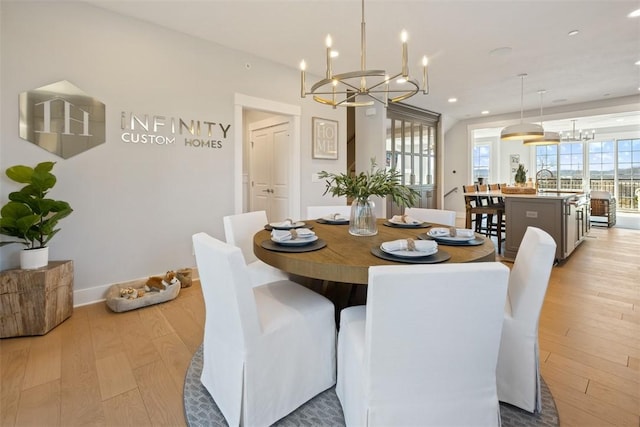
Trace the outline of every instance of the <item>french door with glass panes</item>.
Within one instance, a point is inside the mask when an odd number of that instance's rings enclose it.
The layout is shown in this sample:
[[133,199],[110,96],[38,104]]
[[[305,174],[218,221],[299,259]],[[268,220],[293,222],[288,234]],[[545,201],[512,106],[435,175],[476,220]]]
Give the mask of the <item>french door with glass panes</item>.
[[[389,105],[387,109],[386,164],[386,168],[394,168],[401,173],[402,184],[409,186],[419,192],[420,198],[414,207],[427,208],[436,208],[437,177],[436,164],[437,131],[440,115],[435,113],[403,105]],[[404,210],[392,202],[391,198],[387,198],[387,215],[394,215],[401,214]]]

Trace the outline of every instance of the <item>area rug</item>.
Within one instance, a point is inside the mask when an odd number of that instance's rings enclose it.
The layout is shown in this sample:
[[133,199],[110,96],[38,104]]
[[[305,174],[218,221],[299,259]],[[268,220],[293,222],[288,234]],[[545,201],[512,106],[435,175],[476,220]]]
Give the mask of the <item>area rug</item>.
[[[195,353],[185,376],[184,391],[184,408],[187,424],[191,427],[211,427],[228,426],[222,414],[213,399],[200,381],[202,366],[202,346]],[[342,409],[335,392],[335,387],[332,387],[307,402],[295,411],[273,425],[279,427],[298,427],[302,426],[315,427],[340,427],[345,425]],[[552,396],[543,379],[542,382],[542,410],[540,414],[532,414],[507,404],[500,403],[500,409],[503,427],[554,427],[559,425],[558,413]]]

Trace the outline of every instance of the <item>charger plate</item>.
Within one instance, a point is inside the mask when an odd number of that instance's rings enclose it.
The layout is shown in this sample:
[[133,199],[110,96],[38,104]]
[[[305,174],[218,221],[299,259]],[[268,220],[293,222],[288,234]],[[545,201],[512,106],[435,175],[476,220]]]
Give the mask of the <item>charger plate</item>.
[[431,227],[431,224],[424,222],[417,224],[395,223],[388,220],[387,220],[383,222],[383,225],[390,227],[401,228],[408,228],[412,229],[421,228],[426,228]]
[[294,223],[294,225],[290,227],[278,227],[280,226],[275,227],[270,224],[265,224],[264,229],[268,231],[272,231],[273,229],[282,230],[287,230],[299,228],[306,228],[310,229],[314,228],[310,225],[306,225],[304,222],[301,221]]
[[431,236],[427,233],[422,233],[417,236],[419,240],[435,240],[439,245],[458,246],[477,246],[481,245],[485,242],[485,238],[482,236],[476,235],[474,239],[470,240],[460,241],[456,241],[448,239],[442,239],[435,237]]
[[351,222],[347,219],[348,220],[328,220],[323,218],[319,218],[315,220],[316,222],[321,224],[338,225],[347,225]]
[[383,251],[378,247],[371,247],[371,253],[375,256],[385,260],[404,263],[421,264],[433,264],[443,262],[448,260],[452,257],[448,252],[440,250],[434,254],[421,257],[411,257],[413,258],[395,256],[390,254]]
[[270,240],[263,240],[261,243],[261,247],[268,250],[279,252],[298,253],[309,252],[321,249],[327,245],[325,241],[321,239],[318,239],[308,244],[301,246],[284,246],[274,242]]

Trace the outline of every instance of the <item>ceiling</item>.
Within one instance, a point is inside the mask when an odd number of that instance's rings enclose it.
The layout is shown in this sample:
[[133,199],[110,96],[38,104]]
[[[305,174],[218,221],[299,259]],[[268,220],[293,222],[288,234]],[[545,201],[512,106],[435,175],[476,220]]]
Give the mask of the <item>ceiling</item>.
[[[429,56],[430,94],[413,96],[405,103],[445,114],[456,120],[479,117],[485,109],[492,115],[519,112],[521,107],[521,83],[518,75],[525,72],[523,110],[537,110],[541,104],[538,90],[545,89],[544,108],[636,95],[640,86],[640,17],[629,19],[628,14],[640,7],[638,0],[366,0],[365,5],[367,69],[382,69],[394,74],[400,71],[401,46],[400,33],[405,28],[409,34],[409,71],[420,79],[420,61],[423,55]],[[307,64],[308,87],[311,83],[310,75],[325,76],[325,36],[330,33],[339,56],[332,61],[334,74],[360,69],[360,36],[361,0],[174,0],[84,0],[97,6],[204,39],[294,68],[304,59]],[[578,35],[568,36],[571,30],[579,30]],[[452,97],[458,98],[456,103],[447,102]]]

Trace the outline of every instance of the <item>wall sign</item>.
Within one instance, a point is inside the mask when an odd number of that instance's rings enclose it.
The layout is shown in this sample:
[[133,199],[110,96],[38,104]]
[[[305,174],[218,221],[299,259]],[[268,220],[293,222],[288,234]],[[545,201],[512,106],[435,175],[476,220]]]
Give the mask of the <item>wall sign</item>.
[[312,120],[312,137],[313,142],[312,157],[318,159],[338,159],[338,122],[336,121],[313,117]]
[[121,140],[126,143],[156,145],[172,145],[177,144],[192,148],[223,148],[223,139],[226,139],[231,125],[210,121],[179,118],[160,115],[138,114],[123,112],[121,114]]
[[105,142],[105,105],[98,100],[93,98],[74,85],[65,80],[19,94],[19,133],[20,137],[54,154],[66,159],[95,147]]

